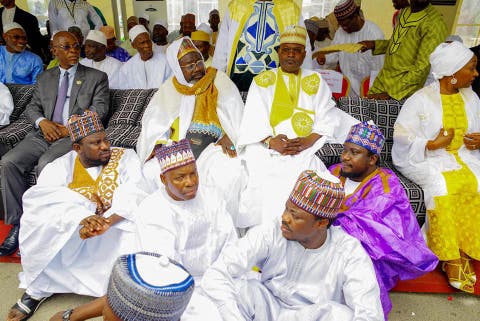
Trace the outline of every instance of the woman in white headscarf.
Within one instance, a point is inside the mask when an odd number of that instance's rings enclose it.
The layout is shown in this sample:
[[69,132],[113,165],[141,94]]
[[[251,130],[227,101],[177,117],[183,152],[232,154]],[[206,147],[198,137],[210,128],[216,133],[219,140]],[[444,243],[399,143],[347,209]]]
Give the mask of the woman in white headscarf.
[[432,71],[436,81],[412,95],[404,104],[395,123],[392,157],[395,165],[404,175],[422,187],[427,209],[427,222],[425,228],[428,245],[443,263],[442,268],[446,273],[452,286],[463,291],[473,293],[476,279],[471,260],[480,260],[480,139],[480,99],[470,88],[474,78],[478,76],[476,69],[477,57],[463,44],[455,42],[440,44],[430,56]]

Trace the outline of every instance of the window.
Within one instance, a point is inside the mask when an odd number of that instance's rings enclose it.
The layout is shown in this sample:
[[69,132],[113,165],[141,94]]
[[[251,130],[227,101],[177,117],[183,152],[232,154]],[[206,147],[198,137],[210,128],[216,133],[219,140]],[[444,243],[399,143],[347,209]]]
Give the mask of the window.
[[167,0],[169,30],[179,29],[180,19],[181,21],[181,16],[187,13],[191,13],[195,14],[196,18],[196,25],[198,26],[201,22],[208,23],[209,16],[209,12],[214,9],[218,9],[218,0],[199,0],[195,1],[189,0]]
[[303,0],[302,9],[302,14],[305,19],[310,18],[316,16],[320,18],[324,18],[326,16],[330,13],[333,12],[334,8],[339,1],[340,0]]
[[41,33],[43,34],[47,34],[46,26],[46,22],[48,19],[48,0],[29,0],[27,1],[28,7],[28,12],[37,17]]
[[480,7],[478,4],[478,0],[463,0],[459,5],[460,10],[458,14],[458,19],[456,23],[455,28],[454,34],[459,35],[463,40],[464,44],[468,47],[473,47],[480,44]]

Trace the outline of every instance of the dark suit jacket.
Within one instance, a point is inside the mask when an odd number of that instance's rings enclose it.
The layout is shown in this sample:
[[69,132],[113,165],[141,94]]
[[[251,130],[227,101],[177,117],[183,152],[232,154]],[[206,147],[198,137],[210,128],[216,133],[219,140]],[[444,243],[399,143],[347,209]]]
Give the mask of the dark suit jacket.
[[[25,29],[27,36],[29,44],[33,52],[43,58],[42,48],[46,48],[44,41],[39,29],[38,19],[33,15],[23,10],[16,6],[14,18],[14,22],[18,23]],[[0,38],[2,37],[3,31],[3,27],[2,14],[4,7],[0,8]],[[2,42],[4,42],[2,38]]]
[[[472,88],[477,94],[480,98],[480,80],[477,76],[472,84]],[[477,57],[477,58],[480,62],[480,45],[478,45],[478,46],[470,48],[474,53]],[[480,74],[480,63],[477,63],[476,69]]]
[[[107,116],[109,105],[109,87],[107,74],[101,71],[78,64],[70,93],[69,108],[69,115],[76,114],[82,114],[85,109],[89,109],[97,112],[99,116],[103,119]],[[38,118],[44,117],[50,120],[52,119],[58,92],[60,71],[59,66],[45,71],[38,76],[34,91],[30,102],[26,108],[26,115],[33,125]]]

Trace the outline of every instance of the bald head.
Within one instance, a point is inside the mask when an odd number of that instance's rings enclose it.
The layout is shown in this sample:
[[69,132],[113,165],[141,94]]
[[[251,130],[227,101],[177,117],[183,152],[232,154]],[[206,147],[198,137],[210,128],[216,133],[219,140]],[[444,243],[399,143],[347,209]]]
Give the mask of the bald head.
[[52,43],[53,48],[52,53],[57,57],[60,67],[67,69],[74,65],[78,63],[80,54],[80,45],[76,37],[72,34],[66,31],[60,31],[53,36]]

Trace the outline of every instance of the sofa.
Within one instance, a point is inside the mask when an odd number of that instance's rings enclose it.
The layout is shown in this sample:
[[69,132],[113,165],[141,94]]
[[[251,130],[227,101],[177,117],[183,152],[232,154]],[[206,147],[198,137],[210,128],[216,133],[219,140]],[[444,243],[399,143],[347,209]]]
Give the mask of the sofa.
[[[343,97],[338,100],[337,107],[344,111],[360,121],[364,121],[373,120],[383,132],[385,136],[385,143],[381,155],[381,166],[391,169],[397,175],[407,194],[414,212],[420,225],[425,221],[426,210],[423,191],[420,187],[401,174],[395,167],[392,160],[391,153],[393,142],[393,135],[394,125],[403,101],[389,100],[377,100],[354,97]],[[331,144],[327,143],[317,152],[317,156],[328,166],[335,164],[340,162],[340,155],[343,148],[341,144]]]
[[[339,108],[361,121],[372,120],[383,130],[386,140],[384,148],[381,155],[382,165],[391,169],[397,174],[408,195],[413,209],[420,223],[424,221],[426,211],[423,199],[423,192],[419,186],[413,183],[398,172],[393,165],[390,152],[393,144],[393,127],[402,103],[397,101],[386,101],[347,97],[343,97],[337,102]],[[113,146],[129,148],[135,148],[141,128],[141,120],[146,107],[157,89],[144,90],[133,89],[131,90],[110,90],[110,102],[109,111],[105,124],[107,136],[110,140]],[[5,144],[12,149],[33,127],[23,113],[32,96],[34,85],[7,85],[14,99],[15,107],[10,118],[10,125],[0,128],[0,143]],[[342,149],[342,144],[327,144],[316,153],[327,166],[334,164],[339,162]],[[35,171],[31,171],[25,177],[28,184],[33,186],[36,182]],[[245,101],[248,93],[242,92],[242,97]]]

